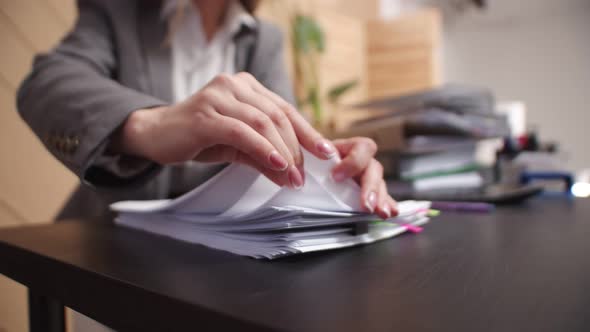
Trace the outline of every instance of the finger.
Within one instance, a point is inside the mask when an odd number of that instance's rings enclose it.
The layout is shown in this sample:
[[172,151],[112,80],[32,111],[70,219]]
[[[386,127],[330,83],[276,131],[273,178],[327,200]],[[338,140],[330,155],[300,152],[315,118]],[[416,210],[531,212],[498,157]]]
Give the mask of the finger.
[[[304,185],[304,176],[301,172],[299,167],[295,163],[292,154],[274,125],[270,119],[263,113],[250,105],[243,103],[232,97],[229,97],[222,100],[217,100],[213,103],[219,113],[230,119],[240,122],[263,137],[274,146],[279,155],[287,162],[285,166],[277,155],[271,155],[271,160],[275,166],[274,170],[287,170],[284,175],[286,181],[290,182],[290,187],[297,189]],[[232,141],[223,143],[233,146]],[[282,169],[276,169],[280,167],[286,166]],[[239,151],[247,152],[238,148]],[[256,160],[256,156],[252,159]]]
[[[222,115],[242,121],[251,127],[271,142],[279,152],[288,162],[288,170],[285,175],[290,182],[292,188],[298,189],[303,186],[305,180],[304,175],[301,171],[302,167],[302,162],[296,164],[293,155],[273,122],[265,113],[249,104],[240,101],[236,98],[241,96],[243,97],[251,93],[250,89],[242,82],[230,76],[224,75],[220,75],[214,79],[212,84],[223,87],[219,91],[218,95],[211,99],[215,107],[218,111]],[[295,150],[300,154],[300,149]]]
[[264,136],[261,135],[244,122],[233,118],[223,116],[224,121],[219,129],[214,129],[221,138],[218,140],[219,144],[232,146],[241,152],[248,156],[259,164],[260,169],[269,169],[275,171],[281,171],[283,175],[284,181],[288,181],[290,187],[294,189],[300,189],[304,184],[304,179],[297,167],[289,163]]
[[377,151],[377,144],[372,139],[365,137],[349,137],[351,138],[336,139],[331,142],[336,146],[336,148],[343,158],[352,151],[358,144],[365,146],[368,150],[372,151],[373,156]]
[[376,160],[372,160],[364,171],[360,178],[361,192],[361,203],[367,212],[374,213],[378,203],[379,193],[381,189],[380,184],[382,183],[383,169],[380,163],[379,164]]
[[286,159],[277,151],[276,147],[263,136],[245,123],[239,120],[225,116],[220,116],[217,121],[218,125],[214,128],[208,128],[206,135],[214,144],[208,147],[219,144],[233,147],[243,153],[250,156],[254,160],[262,167],[277,171],[285,171],[289,165]]
[[389,194],[388,196],[388,200],[391,210],[391,216],[394,217],[398,215],[399,214],[398,205],[397,207],[397,203]]
[[299,143],[307,150],[317,157],[323,159],[328,159],[334,156],[337,152],[333,145],[311,126],[295,108],[278,95],[265,87],[250,74],[241,74],[243,78],[249,81],[253,89],[259,93],[274,101],[278,108],[281,109],[289,120],[295,132]]
[[221,114],[243,121],[260,134],[268,139],[286,159],[290,165],[296,165],[294,157],[291,151],[287,145],[278,129],[270,118],[265,113],[254,107],[246,103],[241,102],[236,99],[228,99],[224,104],[223,109],[219,109]]
[[236,119],[246,123],[256,131],[269,140],[289,163],[290,165],[294,165],[293,156],[271,119],[263,112],[257,108],[247,103],[241,102],[235,96],[248,94],[247,89],[239,84],[231,84],[231,91],[223,91],[215,95],[210,101],[219,114]]
[[390,218],[392,215],[392,209],[389,195],[384,181],[380,180],[379,191],[377,200],[378,202],[376,210],[377,214],[384,220]]
[[368,167],[370,162],[371,162],[376,151],[376,145],[372,140],[363,138],[355,138],[338,142],[336,146],[343,156],[342,160],[332,171],[333,178],[337,181],[341,181],[347,178],[353,177],[362,173],[364,169]]
[[235,76],[247,87],[236,92],[236,99],[242,102],[250,105],[265,113],[268,118],[272,121],[287,146],[292,154],[295,165],[299,167],[303,165],[303,158],[299,142],[293,127],[290,121],[280,107],[280,106],[275,103],[273,99],[269,98],[265,95],[254,89],[253,84],[250,79],[251,75],[246,73],[240,73]]

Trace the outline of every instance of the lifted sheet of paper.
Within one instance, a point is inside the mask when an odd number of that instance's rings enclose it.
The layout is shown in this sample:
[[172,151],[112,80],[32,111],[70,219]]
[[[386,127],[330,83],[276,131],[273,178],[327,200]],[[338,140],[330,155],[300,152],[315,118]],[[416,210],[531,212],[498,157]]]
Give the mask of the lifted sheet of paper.
[[330,176],[330,170],[338,161],[337,157],[330,160],[321,160],[304,151],[306,182],[301,191],[279,187],[252,168],[238,164],[230,165],[208,181],[182,196],[172,200],[134,201],[125,201],[112,204],[110,208],[118,213],[117,224],[213,248],[251,257],[272,259],[288,255],[365,244],[392,237],[427,222],[427,212],[430,202],[405,201],[398,204],[399,215],[384,222],[377,222],[378,217],[361,212],[360,187],[354,181],[334,182]]

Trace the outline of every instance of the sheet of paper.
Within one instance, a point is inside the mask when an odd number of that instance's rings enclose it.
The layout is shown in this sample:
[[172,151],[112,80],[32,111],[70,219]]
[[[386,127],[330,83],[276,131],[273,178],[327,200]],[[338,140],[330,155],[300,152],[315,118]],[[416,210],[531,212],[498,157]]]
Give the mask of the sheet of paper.
[[[253,169],[239,164],[230,165],[205,183],[186,194],[174,200],[137,201],[117,202],[110,207],[119,213],[116,224],[138,229],[184,241],[196,243],[250,257],[270,259],[298,253],[338,248],[369,243],[394,236],[407,231],[405,224],[418,225],[427,222],[426,212],[431,203],[410,201],[398,203],[399,216],[384,223],[370,222],[378,217],[361,212],[360,187],[351,180],[336,182],[332,180],[330,170],[338,163],[339,159],[321,160],[304,151],[306,178],[306,183],[300,191],[279,187]],[[352,231],[358,222],[369,222],[369,233],[357,234]]]
[[329,160],[320,160],[304,150],[306,182],[303,188],[299,190],[294,190],[287,188],[281,188],[255,170],[247,166],[239,164],[230,165],[206,182],[188,193],[174,200],[136,201],[130,201],[118,202],[111,205],[111,209],[118,212],[166,212],[200,214],[217,214],[224,217],[246,213],[270,206],[294,205],[325,210],[338,211],[360,211],[360,188],[351,180],[340,182],[333,181],[330,176],[330,169],[340,161],[337,156]]

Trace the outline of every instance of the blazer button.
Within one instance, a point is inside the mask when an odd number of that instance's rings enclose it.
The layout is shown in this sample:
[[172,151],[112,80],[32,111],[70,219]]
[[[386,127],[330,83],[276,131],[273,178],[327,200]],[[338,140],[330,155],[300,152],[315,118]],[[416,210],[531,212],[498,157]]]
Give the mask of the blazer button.
[[77,150],[80,144],[79,138],[77,136],[73,136],[72,139],[72,153],[75,153]]
[[71,139],[69,138],[71,137],[65,137],[64,142],[64,153],[68,154],[69,156],[72,145],[73,144]]
[[77,146],[75,143],[75,139],[73,136],[69,136],[66,140],[67,149],[67,153],[70,155],[74,153],[77,147]]

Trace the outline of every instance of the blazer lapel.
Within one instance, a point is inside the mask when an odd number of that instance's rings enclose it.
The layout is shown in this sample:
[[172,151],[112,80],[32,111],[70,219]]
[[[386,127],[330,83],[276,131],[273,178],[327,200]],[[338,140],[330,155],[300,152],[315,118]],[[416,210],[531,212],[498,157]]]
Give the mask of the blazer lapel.
[[257,28],[250,28],[246,26],[242,25],[238,33],[234,36],[235,50],[235,66],[236,72],[247,71],[251,71],[251,67],[254,50],[256,44],[257,34]]
[[137,0],[138,32],[141,50],[144,57],[145,68],[148,74],[148,85],[151,92],[154,96],[168,102],[173,102],[172,83],[171,47],[165,44],[165,40],[167,32],[167,25],[166,21],[161,19],[160,14],[161,8],[163,1],[147,0]]

